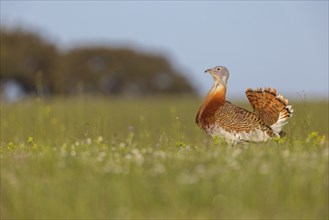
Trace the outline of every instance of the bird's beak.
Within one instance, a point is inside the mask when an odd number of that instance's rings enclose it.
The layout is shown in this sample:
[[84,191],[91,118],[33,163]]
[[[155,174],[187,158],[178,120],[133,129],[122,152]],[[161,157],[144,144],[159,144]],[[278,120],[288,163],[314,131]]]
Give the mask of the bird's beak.
[[208,69],[203,72],[206,73],[207,73],[211,71],[211,69]]

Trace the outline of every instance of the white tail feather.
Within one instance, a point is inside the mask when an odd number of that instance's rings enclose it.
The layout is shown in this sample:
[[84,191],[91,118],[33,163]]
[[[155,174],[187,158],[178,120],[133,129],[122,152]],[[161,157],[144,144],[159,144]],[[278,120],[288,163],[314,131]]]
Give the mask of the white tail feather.
[[[287,119],[291,117],[294,110],[293,110],[291,105],[287,106],[280,111],[278,120],[277,121],[277,122],[270,126],[275,133],[279,134],[281,132],[282,128],[286,123],[287,125]],[[288,115],[287,113],[288,110]]]

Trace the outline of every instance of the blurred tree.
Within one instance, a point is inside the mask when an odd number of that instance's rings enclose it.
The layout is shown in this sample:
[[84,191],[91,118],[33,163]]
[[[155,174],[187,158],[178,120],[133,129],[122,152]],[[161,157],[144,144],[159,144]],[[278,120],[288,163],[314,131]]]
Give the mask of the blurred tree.
[[78,48],[67,53],[63,60],[64,67],[62,71],[67,77],[68,85],[68,89],[76,88],[76,83],[83,84],[83,91],[99,91],[106,94],[141,94],[180,93],[189,93],[193,92],[193,88],[183,76],[181,73],[174,71],[166,59],[160,56],[142,54],[128,49],[98,48]]
[[1,31],[1,62],[0,81],[14,80],[21,84],[26,92],[35,92],[53,94],[73,94],[82,92],[87,93],[142,95],[163,94],[194,93],[194,89],[188,81],[182,74],[173,69],[169,63],[163,56],[140,53],[127,48],[91,47],[73,49],[64,54],[60,54],[52,44],[46,42],[38,35],[17,29],[11,30],[5,29]]
[[58,54],[56,48],[39,37],[38,35],[17,29],[8,30],[1,27],[1,60],[0,79],[2,82],[6,80],[14,80],[21,84],[26,92],[31,92],[54,93],[54,88],[52,82],[54,79],[54,72],[56,63],[58,58]]

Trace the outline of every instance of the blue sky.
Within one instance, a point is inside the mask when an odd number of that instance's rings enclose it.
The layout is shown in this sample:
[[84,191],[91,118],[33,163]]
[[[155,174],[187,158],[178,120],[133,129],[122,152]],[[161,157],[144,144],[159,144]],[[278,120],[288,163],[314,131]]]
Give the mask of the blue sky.
[[7,1],[1,0],[1,24],[7,26],[18,25],[41,32],[49,40],[55,43],[62,49],[66,49],[87,43],[92,44],[116,46],[128,45],[143,51],[161,53],[170,59],[177,69],[182,70],[204,96],[212,84],[212,78],[202,72],[206,69],[218,65],[225,65],[230,71],[230,77],[228,87],[228,97],[244,97],[244,90],[249,87],[270,86],[278,89],[278,91],[288,97],[297,97],[301,92],[309,96],[318,95],[328,97],[328,1],[191,1]]

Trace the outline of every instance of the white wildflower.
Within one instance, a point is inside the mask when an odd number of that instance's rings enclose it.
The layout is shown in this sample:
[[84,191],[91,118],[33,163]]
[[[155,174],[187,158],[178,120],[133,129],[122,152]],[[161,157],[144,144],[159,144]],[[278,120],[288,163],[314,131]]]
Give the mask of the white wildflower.
[[97,158],[98,161],[101,162],[103,161],[106,156],[106,152],[100,152]]
[[102,136],[98,136],[97,141],[96,139],[97,143],[99,143],[103,142],[103,137]]

